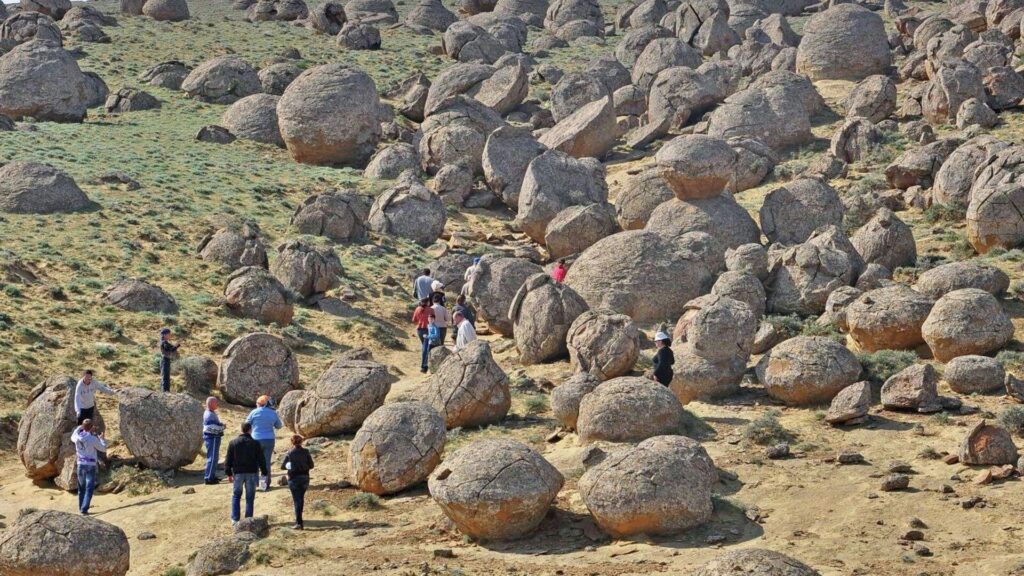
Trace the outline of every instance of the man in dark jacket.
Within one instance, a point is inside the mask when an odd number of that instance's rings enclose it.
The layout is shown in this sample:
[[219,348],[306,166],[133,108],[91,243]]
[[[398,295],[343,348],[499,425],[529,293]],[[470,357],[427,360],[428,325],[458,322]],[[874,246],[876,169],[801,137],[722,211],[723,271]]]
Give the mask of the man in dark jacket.
[[160,332],[159,353],[160,351],[160,368],[161,388],[164,393],[170,392],[170,374],[172,361],[178,357],[178,353],[179,345],[173,344],[171,340],[171,330],[168,328],[163,328]]
[[244,422],[241,428],[241,434],[229,443],[225,464],[225,471],[229,481],[233,483],[232,507],[231,512],[232,525],[236,525],[240,518],[240,503],[244,487],[246,501],[245,518],[253,517],[256,488],[260,476],[269,476],[269,468],[260,444],[251,437],[252,423]]
[[665,386],[669,386],[674,376],[674,372],[672,367],[674,363],[674,355],[670,347],[671,339],[665,332],[658,332],[655,337],[655,343],[657,350],[654,357],[652,375],[653,379]]

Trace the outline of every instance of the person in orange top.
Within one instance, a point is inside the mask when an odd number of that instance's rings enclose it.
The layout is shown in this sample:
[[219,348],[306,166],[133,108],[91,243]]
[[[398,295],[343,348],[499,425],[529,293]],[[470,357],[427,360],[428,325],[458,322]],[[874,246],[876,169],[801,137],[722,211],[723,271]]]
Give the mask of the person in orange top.
[[416,331],[421,343],[421,373],[427,373],[428,369],[428,361],[430,346],[428,335],[430,320],[434,318],[434,312],[429,298],[423,298],[413,313],[412,320],[416,327]]

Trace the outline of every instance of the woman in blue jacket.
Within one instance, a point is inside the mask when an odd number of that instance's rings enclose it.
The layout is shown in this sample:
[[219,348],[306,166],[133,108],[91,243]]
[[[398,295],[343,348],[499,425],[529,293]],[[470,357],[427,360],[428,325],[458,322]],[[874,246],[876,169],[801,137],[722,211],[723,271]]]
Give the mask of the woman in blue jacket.
[[252,438],[258,442],[262,448],[267,465],[268,473],[262,479],[262,490],[265,492],[270,490],[273,451],[275,446],[276,430],[282,428],[283,424],[274,408],[271,399],[264,394],[257,399],[257,408],[251,411],[245,421],[252,424]]

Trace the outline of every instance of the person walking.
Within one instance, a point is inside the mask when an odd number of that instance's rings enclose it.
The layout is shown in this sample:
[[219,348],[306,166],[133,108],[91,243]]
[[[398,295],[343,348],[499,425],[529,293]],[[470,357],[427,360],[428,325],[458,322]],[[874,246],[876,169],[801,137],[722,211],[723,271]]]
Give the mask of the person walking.
[[666,386],[670,385],[674,376],[674,372],[672,367],[674,364],[674,355],[670,346],[671,340],[667,333],[660,331],[655,334],[655,345],[657,350],[653,359],[652,379]]
[[446,305],[446,296],[444,292],[444,285],[442,282],[435,280],[431,285],[431,297],[430,295],[431,302],[435,302],[440,301],[441,305]]
[[210,485],[218,484],[221,480],[216,475],[220,447],[225,428],[217,413],[219,402],[217,398],[211,396],[206,399],[206,409],[203,420],[203,435],[207,456],[204,480],[205,484]]
[[243,489],[245,493],[245,518],[253,517],[257,483],[260,475],[269,475],[269,468],[262,447],[251,435],[253,427],[251,423],[247,421],[241,425],[241,434],[229,443],[225,463],[225,469],[228,479],[233,485],[231,514],[232,526],[237,525],[240,518],[240,506]]
[[460,292],[461,296],[467,293],[469,284],[479,268],[481,257],[474,257],[473,262],[464,272],[464,283]]
[[457,311],[454,314],[454,321],[457,328],[455,350],[458,351],[466,347],[470,342],[475,341],[477,337],[474,326],[465,316],[463,312]]
[[412,317],[412,321],[416,326],[417,335],[421,344],[421,372],[426,374],[428,370],[429,346],[428,331],[433,312],[430,302],[427,298],[422,298]]
[[98,470],[98,452],[106,452],[107,446],[102,433],[93,434],[93,420],[85,419],[73,432],[70,438],[75,447],[77,460],[76,475],[77,473],[79,510],[82,515],[88,515],[96,485],[96,481]]
[[475,326],[476,324],[476,311],[470,303],[466,301],[466,294],[459,294],[459,297],[455,299],[455,306],[452,310],[452,326],[456,329],[452,331],[452,341],[459,337],[458,330],[459,325],[455,323],[455,313],[462,313],[462,317],[466,319],[466,321]]
[[435,280],[430,276],[431,272],[429,269],[424,269],[419,277],[415,278],[413,293],[418,300],[431,297],[433,291],[431,286]]
[[567,273],[567,269],[565,265],[565,258],[558,260],[551,272],[551,277],[558,283],[563,283]]
[[101,382],[94,379],[94,375],[92,369],[88,369],[83,372],[82,378],[76,384],[74,399],[74,405],[77,417],[77,425],[81,425],[86,420],[93,420],[95,417],[95,406],[96,404],[95,393],[100,392],[111,395],[115,395],[116,391],[110,388]]
[[271,476],[271,466],[275,444],[276,430],[282,428],[283,424],[273,406],[273,402],[269,396],[263,395],[256,400],[257,408],[251,411],[245,421],[252,424],[252,438],[257,441],[262,448],[267,467],[267,471],[261,479],[262,483],[262,489],[265,493],[270,490]]
[[170,379],[171,365],[172,361],[178,357],[178,351],[179,345],[174,344],[171,340],[172,336],[170,329],[165,327],[160,332],[159,349],[161,357],[160,364],[161,390],[166,393],[170,391]]
[[301,435],[296,434],[291,437],[292,449],[286,454],[281,468],[287,471],[288,485],[292,496],[295,519],[294,530],[304,530],[303,515],[305,493],[309,489],[310,478],[309,473],[314,467],[314,461],[309,451],[302,446],[304,439]]
[[439,331],[439,343],[443,345],[448,329],[452,324],[452,316],[445,306],[443,300],[442,295],[435,293],[433,300],[432,311],[434,315],[434,322]]

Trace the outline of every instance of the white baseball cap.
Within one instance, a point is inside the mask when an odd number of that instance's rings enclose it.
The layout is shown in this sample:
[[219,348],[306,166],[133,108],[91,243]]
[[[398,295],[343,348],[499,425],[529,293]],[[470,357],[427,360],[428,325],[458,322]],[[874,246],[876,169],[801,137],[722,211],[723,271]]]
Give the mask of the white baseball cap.
[[655,334],[654,340],[656,341],[669,340],[671,339],[669,335],[662,331],[660,331]]
[[435,291],[440,291],[444,288],[444,284],[439,281],[435,280],[431,285],[431,289]]

